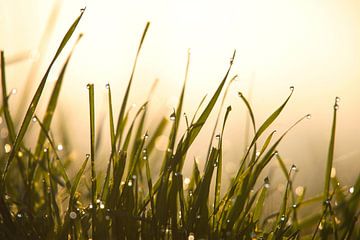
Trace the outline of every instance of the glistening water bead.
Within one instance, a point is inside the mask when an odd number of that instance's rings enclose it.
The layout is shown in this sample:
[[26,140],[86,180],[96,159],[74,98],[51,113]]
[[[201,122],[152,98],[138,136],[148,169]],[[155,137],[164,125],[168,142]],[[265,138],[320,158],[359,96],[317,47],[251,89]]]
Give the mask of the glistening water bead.
[[170,115],[170,120],[173,121],[175,121],[176,118],[175,111]]

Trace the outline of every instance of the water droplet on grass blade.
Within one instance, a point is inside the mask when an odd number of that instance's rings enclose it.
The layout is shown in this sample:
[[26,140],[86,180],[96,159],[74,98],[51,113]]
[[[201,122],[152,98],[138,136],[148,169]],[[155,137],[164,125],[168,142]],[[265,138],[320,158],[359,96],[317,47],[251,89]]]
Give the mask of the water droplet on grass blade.
[[175,110],[170,116],[170,120],[173,121],[175,121],[176,117]]
[[293,86],[291,86],[288,88],[292,91],[294,91],[295,87]]
[[4,147],[5,153],[9,153],[11,151],[12,147],[10,144],[5,144]]
[[61,144],[57,145],[57,149],[58,151],[62,151],[63,150],[63,146],[64,145]]
[[264,187],[268,189],[269,187],[270,189],[270,182],[268,177],[267,176],[264,180]]
[[90,158],[91,155],[90,154],[86,154],[86,157],[87,159]]
[[296,165],[294,163],[291,167],[292,172],[293,171],[296,171],[297,169]]
[[106,89],[110,89],[110,84],[108,82],[105,86]]
[[222,135],[218,134],[216,135],[216,139],[218,139],[219,140],[221,136]]
[[194,233],[189,233],[188,240],[195,240],[195,238]]
[[132,180],[129,180],[127,185],[130,187],[133,185]]
[[77,215],[76,213],[72,211],[71,213],[70,211],[69,217],[72,219],[76,219]]
[[311,119],[312,117],[312,115],[311,114],[307,114],[306,117],[307,119]]
[[349,188],[349,193],[353,194],[355,189],[354,188],[353,186]]
[[34,116],[32,119],[33,122],[37,122],[37,118]]
[[14,87],[11,91],[12,96],[13,95],[16,95],[17,93],[17,89],[15,88]]

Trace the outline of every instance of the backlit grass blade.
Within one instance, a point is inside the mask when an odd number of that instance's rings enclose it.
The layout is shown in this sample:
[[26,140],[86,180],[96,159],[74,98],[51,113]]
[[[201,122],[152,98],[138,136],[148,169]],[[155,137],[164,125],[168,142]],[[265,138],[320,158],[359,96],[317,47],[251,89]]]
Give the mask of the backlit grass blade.
[[[57,104],[59,95],[61,90],[62,84],[65,74],[67,67],[72,56],[74,50],[77,44],[80,40],[82,36],[82,34],[80,34],[77,40],[67,58],[61,70],[61,71],[52,91],[42,123],[46,132],[49,130]],[[40,132],[38,138],[35,151],[35,156],[39,156],[42,150],[43,145],[45,141],[46,137],[43,132]]]
[[205,123],[213,109],[218,99],[224,85],[227,79],[231,69],[236,54],[236,50],[234,52],[231,59],[229,67],[222,81],[206,107],[202,113],[193,125],[193,126],[190,131],[189,134],[184,141],[185,143],[184,148],[181,150],[185,152],[188,149],[199,133],[202,127]]
[[5,119],[11,142],[12,143],[15,141],[16,135],[13,121],[11,117],[9,108],[7,91],[6,82],[5,64],[5,60],[4,51],[1,51],[1,75],[2,95],[2,107],[4,114]]
[[52,149],[56,157],[56,160],[59,162],[61,175],[62,175],[65,181],[68,192],[71,188],[71,184],[70,181],[66,172],[66,170],[57,152],[57,149],[54,142],[46,130],[44,126],[41,122],[39,118],[35,115],[34,118],[38,123],[40,127],[41,131],[48,140]]
[[90,124],[90,148],[91,170],[91,200],[93,208],[91,212],[92,226],[92,236],[95,237],[96,235],[96,228],[95,226],[97,225],[96,218],[96,212],[97,206],[96,202],[97,196],[97,183],[95,165],[95,116],[94,89],[94,85],[92,84],[88,84],[87,87],[89,92]]
[[[293,87],[290,87],[290,91],[291,91],[289,95],[282,105],[268,117],[265,121],[256,132],[245,155],[242,160],[241,163],[243,165],[252,148],[256,143],[256,142],[262,134],[276,119],[280,114],[284,108],[291,97],[293,93],[294,89]],[[242,166],[240,167],[240,171],[238,171],[236,179],[241,173],[242,167]],[[248,106],[247,101],[245,101],[245,103],[247,107],[249,107],[249,104]],[[251,114],[252,111],[250,111],[250,114],[253,116],[253,114]],[[247,109],[251,110],[251,108],[249,108]],[[244,99],[243,96],[242,99]]]
[[327,162],[325,175],[324,194],[324,199],[322,200],[326,201],[329,197],[331,176],[331,172],[333,161],[334,156],[335,138],[336,128],[337,112],[339,105],[338,106],[339,98],[337,97],[336,96],[335,101],[333,113],[333,120],[332,124],[330,142],[328,152]]
[[227,94],[231,85],[235,80],[237,78],[236,74],[228,83],[227,87],[226,88],[219,108],[217,117],[215,121],[212,133],[210,137],[210,141],[209,145],[206,160],[209,157],[213,141],[216,133],[217,127],[219,121],[223,106],[224,105]]
[[106,199],[109,189],[109,183],[111,176],[111,166],[112,164],[114,168],[114,158],[116,157],[115,152],[116,154],[116,149],[115,136],[114,127],[113,112],[112,101],[111,88],[109,83],[105,86],[108,91],[108,101],[109,121],[110,139],[111,147],[111,151],[110,156],[108,162],[105,179],[104,178],[104,183],[102,189],[101,195],[101,199]]
[[216,216],[217,208],[219,204],[221,187],[222,173],[223,145],[223,138],[226,122],[230,113],[232,109],[231,106],[228,106],[225,115],[223,122],[221,133],[221,134],[218,141],[219,141],[218,145],[219,151],[219,155],[216,164],[216,169],[215,190],[214,202],[213,211],[213,222],[214,228],[216,225]]
[[75,30],[84,12],[85,11],[81,11],[81,13],[71,26],[65,35],[49,66],[38,87],[28,108],[23,121],[21,125],[20,130],[16,137],[13,148],[12,149],[7,160],[3,173],[1,186],[4,186],[8,170],[20,147],[23,139],[36,109],[43,91],[46,82],[51,69],[56,60],[62,51]]
[[130,78],[128,84],[122,103],[118,119],[117,124],[115,135],[115,142],[119,141],[119,144],[121,144],[121,139],[124,126],[123,124],[124,116],[131,87],[138,59],[146,34],[150,25],[150,21],[149,23],[148,21],[143,32],[139,45],[134,62]]

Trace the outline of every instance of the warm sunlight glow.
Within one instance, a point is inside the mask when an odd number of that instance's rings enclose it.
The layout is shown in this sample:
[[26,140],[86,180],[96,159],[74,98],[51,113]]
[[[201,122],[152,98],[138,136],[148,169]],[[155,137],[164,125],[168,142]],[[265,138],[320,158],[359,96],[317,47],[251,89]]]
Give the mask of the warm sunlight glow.
[[[19,92],[10,100],[19,107],[25,103],[18,97],[34,87],[26,88],[24,82],[38,83],[64,32],[82,7],[88,7],[76,34],[84,33],[69,67],[64,84],[66,91],[62,92],[57,122],[64,125],[64,115],[71,114],[74,118],[66,124],[69,129],[76,130],[78,139],[71,139],[85,150],[89,147],[80,138],[88,133],[81,122],[88,123],[87,92],[85,86],[89,81],[95,84],[98,121],[105,119],[106,108],[105,83],[111,83],[116,110],[120,104],[129,76],[141,34],[147,21],[152,22],[139,59],[129,103],[139,106],[145,101],[155,78],[160,80],[152,97],[152,114],[149,121],[171,114],[176,104],[185,74],[187,51],[191,49],[190,71],[185,99],[185,111],[190,117],[205,94],[212,93],[224,75],[234,48],[237,52],[232,75],[238,74],[239,78],[230,89],[227,104],[234,108],[224,142],[225,155],[231,149],[233,157],[225,166],[225,172],[232,172],[240,160],[235,155],[244,153],[244,148],[234,148],[234,142],[244,142],[246,131],[243,126],[247,115],[237,94],[240,90],[249,98],[260,124],[289,93],[289,86],[295,86],[294,97],[275,127],[281,132],[302,116],[311,113],[312,119],[299,126],[288,136],[288,140],[281,146],[291,161],[301,169],[308,167],[310,162],[323,165],[324,159],[316,157],[326,153],[329,135],[332,102],[335,96],[341,96],[338,140],[339,144],[334,164],[339,176],[351,157],[359,157],[360,115],[359,111],[360,95],[360,2],[355,0],[345,1],[322,0],[318,1],[290,1],[284,0],[256,1],[193,1],[189,0],[177,1],[156,0],[126,1],[53,1],[38,0],[34,1],[9,1],[0,8],[0,48],[7,52],[9,88]],[[166,151],[167,136],[161,136],[155,143],[158,151]],[[61,65],[57,64],[49,79],[49,89],[55,80]],[[207,141],[191,150],[198,153],[208,145]],[[16,116],[19,120],[25,114],[19,111]],[[309,184],[315,175],[303,180]],[[56,148],[61,152],[64,148],[60,143]],[[0,131],[1,137],[7,136],[7,132]],[[42,66],[36,71],[34,65]],[[10,151],[10,145],[4,149]]]

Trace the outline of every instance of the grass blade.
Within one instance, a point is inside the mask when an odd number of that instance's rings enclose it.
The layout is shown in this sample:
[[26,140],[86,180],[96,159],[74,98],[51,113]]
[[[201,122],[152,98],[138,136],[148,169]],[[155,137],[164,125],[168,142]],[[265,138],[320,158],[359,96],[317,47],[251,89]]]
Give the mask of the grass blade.
[[35,111],[38,104],[47,80],[48,76],[53,65],[70,38],[75,30],[84,12],[85,11],[81,11],[81,13],[71,26],[67,32],[62,40],[58,49],[49,66],[38,87],[28,108],[23,121],[19,132],[16,137],[13,147],[8,158],[3,172],[2,179],[1,188],[5,188],[5,181],[9,167],[16,155],[20,147],[25,134],[33,116]]

